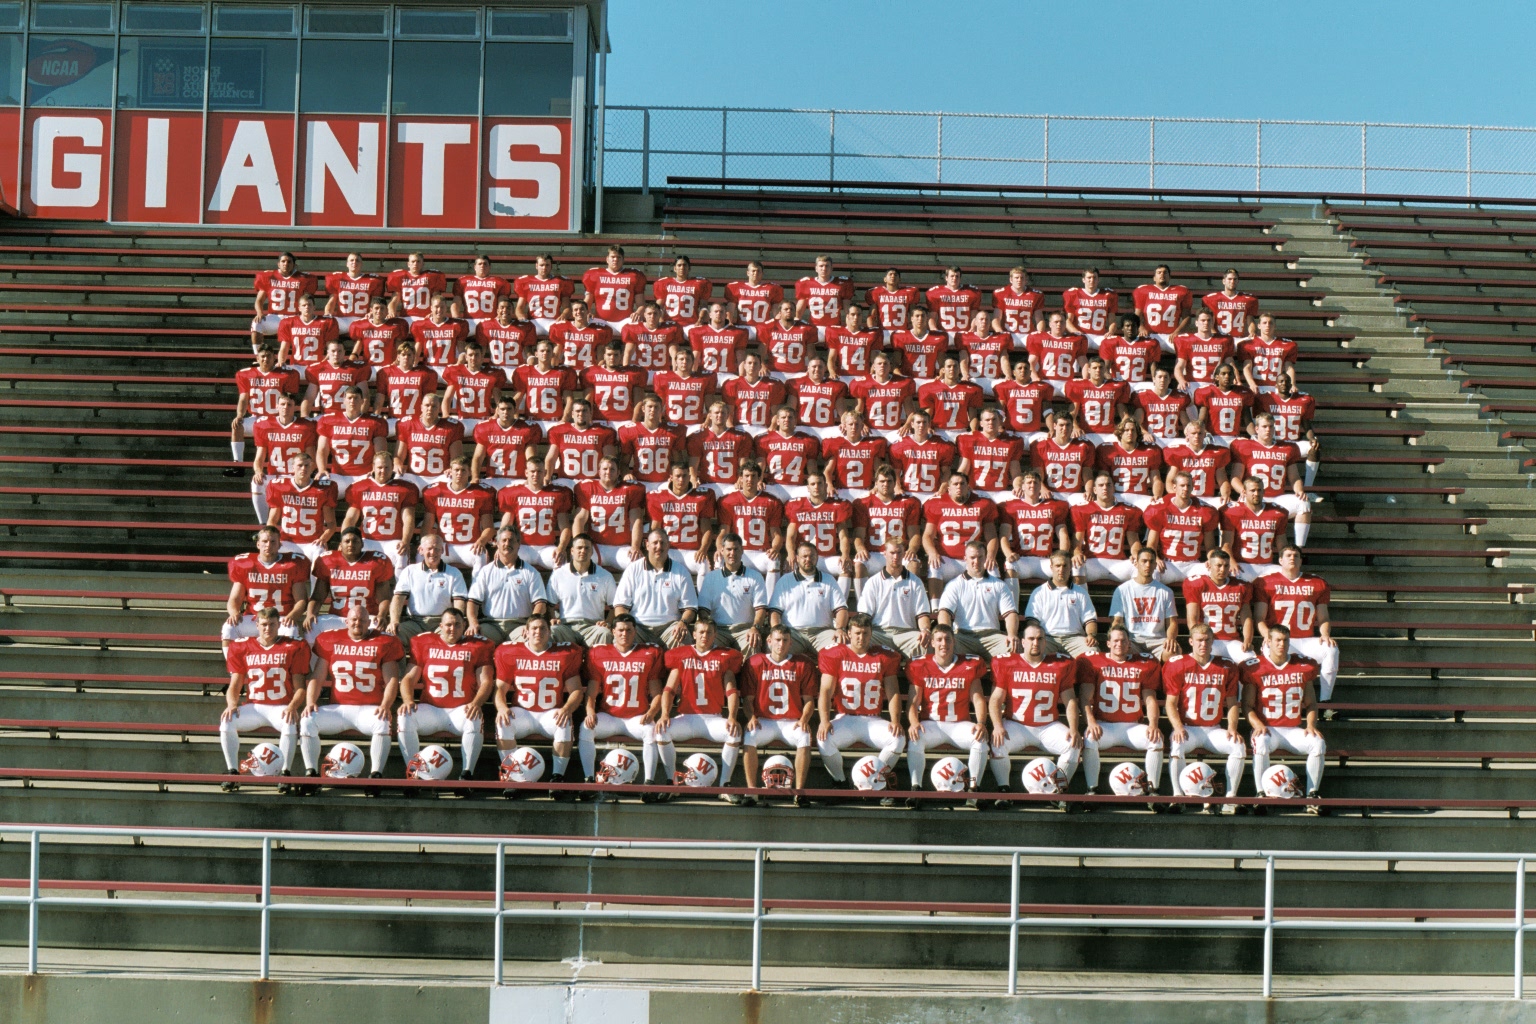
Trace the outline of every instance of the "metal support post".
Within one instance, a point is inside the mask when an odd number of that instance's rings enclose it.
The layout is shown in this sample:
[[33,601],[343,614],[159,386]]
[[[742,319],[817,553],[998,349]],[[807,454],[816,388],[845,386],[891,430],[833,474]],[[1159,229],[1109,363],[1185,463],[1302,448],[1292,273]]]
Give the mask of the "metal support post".
[[1010,939],[1008,981],[1008,995],[1017,995],[1018,963],[1018,948],[1020,924],[1020,853],[1014,852],[1011,857],[1011,872],[1010,924],[1009,933]]
[[495,897],[494,904],[496,912],[494,923],[493,952],[494,959],[493,976],[493,984],[499,987],[504,984],[504,922],[503,913],[505,909],[505,843],[498,843],[495,852]]
[[753,936],[752,941],[751,990],[755,992],[761,990],[761,976],[762,954],[761,950],[763,915],[763,896],[764,850],[759,846],[754,852]]
[[34,830],[30,833],[29,874],[29,908],[27,973],[34,976],[38,971],[39,925],[39,908],[38,904],[40,885],[40,833]]
[[1526,860],[1522,858],[1517,861],[1515,883],[1514,1000],[1523,999],[1523,940],[1525,929],[1525,902]]
[[642,146],[641,183],[642,195],[649,195],[650,134],[651,124],[651,110],[647,108],[643,110],[642,131]]
[[263,836],[261,843],[261,854],[262,858],[261,871],[259,961],[259,979],[268,980],[270,976],[271,868],[272,842],[271,837]]
[[720,151],[721,165],[720,172],[722,180],[722,190],[725,186],[724,180],[727,175],[728,131],[728,108],[721,108],[721,142]]
[[1274,921],[1275,861],[1273,855],[1266,857],[1265,876],[1264,943],[1263,956],[1263,972],[1262,995],[1267,999],[1273,996],[1273,955]]

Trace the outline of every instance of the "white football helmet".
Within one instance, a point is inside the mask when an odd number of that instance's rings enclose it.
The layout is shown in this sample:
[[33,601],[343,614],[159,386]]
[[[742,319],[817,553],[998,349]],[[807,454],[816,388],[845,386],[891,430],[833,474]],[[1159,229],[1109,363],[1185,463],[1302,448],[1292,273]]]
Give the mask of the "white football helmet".
[[1148,779],[1142,767],[1132,762],[1121,762],[1110,771],[1109,780],[1112,792],[1118,796],[1145,796],[1149,793]]
[[522,746],[511,751],[503,752],[500,757],[499,777],[502,782],[532,783],[539,781],[544,775],[546,767],[545,758],[532,747]]
[[1026,790],[1033,794],[1058,794],[1064,791],[1068,781],[1064,773],[1052,759],[1044,757],[1038,757],[1027,763],[1023,770],[1022,781]]
[[709,787],[715,785],[719,773],[716,763],[710,756],[702,753],[697,753],[688,757],[675,773],[675,782],[688,787]]
[[440,781],[448,778],[452,771],[453,765],[452,756],[444,746],[433,744],[421,748],[416,756],[410,759],[406,766],[407,775],[415,779],[429,781]]
[[949,756],[938,761],[930,771],[930,780],[935,792],[962,792],[967,788],[969,777],[967,765],[957,757]]
[[321,775],[328,778],[352,778],[361,774],[365,763],[363,750],[354,743],[343,741],[334,745],[323,760],[320,767]]
[[257,744],[239,764],[239,773],[259,777],[270,777],[279,774],[282,768],[282,755],[278,746],[268,741]]
[[596,781],[603,784],[614,785],[628,785],[634,782],[639,770],[639,762],[630,751],[622,747],[616,747],[604,757],[598,768]]
[[1272,766],[1263,774],[1262,787],[1264,796],[1279,799],[1295,799],[1303,796],[1297,776],[1289,767],[1282,764]]
[[1215,790],[1216,773],[1209,765],[1202,761],[1196,761],[1186,766],[1179,777],[1184,796],[1206,798],[1213,797]]
[[866,756],[861,758],[854,764],[851,777],[856,789],[867,791],[878,791],[887,789],[890,779],[890,770],[882,767],[875,756]]
[[794,766],[790,759],[783,755],[773,755],[764,762],[761,771],[762,783],[765,788],[774,789],[791,789],[794,785]]

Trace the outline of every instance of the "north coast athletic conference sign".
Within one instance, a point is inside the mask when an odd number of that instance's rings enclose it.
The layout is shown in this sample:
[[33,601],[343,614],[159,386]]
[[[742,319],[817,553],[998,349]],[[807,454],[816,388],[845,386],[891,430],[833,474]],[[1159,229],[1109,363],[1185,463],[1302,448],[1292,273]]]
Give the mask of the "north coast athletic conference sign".
[[[294,115],[229,111],[185,111],[118,110],[114,132],[109,110],[38,108],[21,109],[0,108],[0,185],[27,217],[189,224],[205,224],[542,230],[570,230],[571,121],[563,118],[331,115]],[[16,141],[23,145],[21,188],[15,184]],[[113,175],[109,209],[108,171]],[[206,134],[206,160],[200,160]]]

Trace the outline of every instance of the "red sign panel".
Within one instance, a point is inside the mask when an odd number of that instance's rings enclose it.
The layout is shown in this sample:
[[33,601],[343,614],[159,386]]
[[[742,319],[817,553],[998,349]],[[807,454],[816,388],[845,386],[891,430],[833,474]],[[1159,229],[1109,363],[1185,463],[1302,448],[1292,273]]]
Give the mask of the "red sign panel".
[[292,115],[218,112],[208,114],[203,203],[206,224],[251,225],[287,225],[292,223],[294,194],[294,120]]
[[563,230],[569,227],[569,173],[572,164],[570,122],[519,118],[486,119],[482,195],[481,226],[503,229]]
[[109,136],[110,112],[101,110],[36,109],[26,111],[23,134],[25,174],[21,211],[26,216],[63,219],[104,220],[107,216],[107,172],[112,148]]
[[201,174],[202,114],[194,111],[119,111],[117,120],[113,192],[113,218],[120,221],[192,224],[198,223]]
[[394,227],[472,229],[476,226],[476,169],[479,146],[478,121],[444,118],[400,118],[393,121],[390,152],[390,194],[389,223]]

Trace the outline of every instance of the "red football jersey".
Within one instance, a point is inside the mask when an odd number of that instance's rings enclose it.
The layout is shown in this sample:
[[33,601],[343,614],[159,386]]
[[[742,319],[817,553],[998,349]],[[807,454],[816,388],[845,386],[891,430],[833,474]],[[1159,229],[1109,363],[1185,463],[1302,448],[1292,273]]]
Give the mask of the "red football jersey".
[[755,285],[740,281],[725,285],[725,293],[735,310],[737,323],[743,325],[759,325],[767,323],[785,297],[781,285],[769,282],[761,282]]
[[1081,538],[1088,556],[1097,558],[1122,559],[1130,557],[1131,543],[1139,538],[1142,531],[1142,517],[1140,511],[1133,506],[1117,503],[1106,509],[1095,501],[1071,507],[1071,515],[1075,534]]
[[920,293],[918,287],[906,286],[890,289],[882,284],[869,289],[866,294],[866,302],[874,308],[876,321],[882,329],[889,331],[906,327],[909,311],[918,304]]
[[819,681],[816,669],[808,659],[798,655],[792,655],[783,662],[775,662],[767,652],[754,654],[747,662],[743,671],[745,685],[752,699],[752,714],[761,719],[776,720],[796,720],[800,718],[807,704],[814,704],[819,691]]
[[948,335],[940,331],[930,330],[920,338],[908,330],[900,330],[893,333],[890,345],[901,354],[901,370],[906,376],[918,380],[930,380],[937,377],[939,358],[951,347]]
[[902,490],[908,494],[934,494],[939,491],[957,458],[958,450],[955,446],[931,435],[927,442],[921,444],[912,437],[906,437],[891,447],[891,461],[901,475]]
[[965,504],[956,503],[945,493],[923,503],[924,522],[935,526],[939,548],[946,556],[959,560],[965,558],[965,547],[968,542],[982,539],[984,527],[988,524],[995,524],[998,514],[996,505],[985,497],[974,497]]
[[755,449],[753,437],[733,427],[717,434],[706,428],[687,437],[686,450],[702,482],[725,485],[734,485],[738,477],[741,461],[751,456]]
[[1244,410],[1252,408],[1255,396],[1245,388],[1235,388],[1226,392],[1211,384],[1197,389],[1194,398],[1194,405],[1205,409],[1207,429],[1214,435],[1228,440],[1240,437],[1244,423]]
[[1286,339],[1276,339],[1266,342],[1258,338],[1253,338],[1238,344],[1237,349],[1241,361],[1253,363],[1253,376],[1260,386],[1274,386],[1284,371],[1286,365],[1296,360],[1298,348],[1295,343]]
[[1318,663],[1292,653],[1284,666],[1277,666],[1262,652],[1256,661],[1245,664],[1240,671],[1243,684],[1256,687],[1254,710],[1264,725],[1274,727],[1300,727],[1303,722],[1303,707],[1306,684],[1315,682],[1320,674]]
[[1126,382],[1109,380],[1096,386],[1086,379],[1076,379],[1067,382],[1064,387],[1066,397],[1077,408],[1079,423],[1086,432],[1110,433],[1116,424],[1115,410],[1117,405],[1124,405],[1129,402],[1130,390]]
[[269,482],[266,489],[266,499],[270,508],[278,512],[278,529],[284,541],[305,544],[316,542],[324,531],[323,508],[334,509],[338,501],[337,489],[334,483],[313,481],[306,488],[299,488],[291,477]]
[[1045,430],[1044,413],[1054,394],[1052,387],[1045,383],[1037,381],[1021,384],[1013,380],[998,382],[994,388],[994,394],[1001,406],[1009,428],[1015,432],[1027,434]]
[[583,385],[592,394],[596,407],[596,419],[612,424],[633,421],[636,404],[648,381],[648,373],[639,369],[609,369],[599,366],[587,367],[581,374]]
[[396,637],[385,633],[370,632],[362,639],[354,640],[345,628],[322,632],[315,638],[314,653],[328,666],[332,703],[340,705],[375,705],[380,701],[385,683],[382,669],[386,664],[403,662],[405,656],[404,648]]
[[1229,448],[1246,476],[1256,477],[1264,482],[1264,494],[1266,498],[1292,493],[1292,488],[1286,481],[1289,466],[1303,462],[1297,445],[1287,442],[1281,442],[1268,446],[1249,438],[1237,438],[1230,443]]
[[571,513],[574,495],[564,487],[547,486],[538,491],[531,491],[526,484],[517,484],[501,489],[497,494],[497,506],[502,513],[511,513],[524,545],[537,546],[554,545],[560,536],[559,516]]
[[517,706],[534,713],[553,711],[566,702],[565,680],[582,678],[585,656],[583,649],[575,644],[555,644],[538,653],[524,643],[505,643],[495,648],[493,656],[494,671],[497,682],[509,686]]
[[600,460],[606,450],[617,451],[618,442],[615,432],[608,427],[592,426],[584,430],[568,423],[560,423],[548,429],[549,444],[558,450],[556,477],[575,481],[597,479]]
[[684,450],[684,436],[681,429],[663,423],[653,430],[639,422],[621,427],[618,435],[625,460],[636,481],[648,483],[664,483],[669,478],[673,452]]
[[297,599],[296,588],[311,581],[311,571],[308,559],[289,553],[280,553],[272,564],[262,563],[257,553],[245,553],[230,560],[228,574],[230,581],[243,586],[245,595],[242,614],[254,616],[262,608],[273,607],[286,616],[293,608]]
[[1167,468],[1190,473],[1193,494],[1198,497],[1214,497],[1219,491],[1221,482],[1225,479],[1225,471],[1231,460],[1231,453],[1225,448],[1207,445],[1198,454],[1184,444],[1167,447],[1163,451],[1163,458]]
[[[676,695],[677,701],[676,714],[713,715],[723,714],[727,708],[726,695],[738,689],[735,677],[741,670],[743,659],[738,651],[728,648],[715,648],[702,653],[692,646],[670,649],[663,658],[667,671],[677,670],[680,676]],[[728,685],[725,679],[727,672],[733,677]]]
[[797,406],[799,423],[803,426],[826,428],[837,426],[839,421],[839,405],[848,393],[847,385],[838,379],[830,379],[818,384],[812,381],[808,375],[788,379],[787,386],[791,399]]
[[329,466],[331,472],[351,476],[366,475],[371,469],[375,440],[387,439],[388,427],[384,420],[373,415],[363,415],[350,420],[342,412],[333,412],[321,417],[316,428],[318,435],[327,439],[330,451]]
[[314,293],[317,280],[310,274],[296,273],[285,276],[275,271],[261,271],[254,274],[254,291],[267,297],[267,311],[269,315],[285,316],[296,315],[298,311],[298,300],[301,296]]
[[225,654],[226,667],[232,675],[237,674],[244,678],[246,700],[253,704],[286,705],[294,699],[299,676],[307,676],[312,658],[310,646],[302,640],[280,638],[270,647],[263,646],[257,637],[233,640]]
[[454,365],[447,368],[442,375],[453,402],[454,416],[461,418],[484,419],[492,415],[494,408],[494,399],[501,390],[510,388],[510,383],[501,369],[494,367],[484,367],[478,372],[472,372],[464,365]]
[[460,300],[464,317],[478,320],[494,318],[498,299],[512,296],[512,285],[507,279],[497,276],[479,277],[471,274],[459,277],[455,284],[455,291]]
[[422,317],[411,324],[411,333],[417,344],[422,362],[442,372],[446,368],[458,360],[463,342],[469,338],[469,326],[462,320],[452,318],[446,319],[441,323],[436,323],[428,317]]
[[888,539],[894,538],[906,545],[920,527],[922,520],[922,506],[916,498],[906,495],[897,496],[887,503],[873,493],[854,501],[854,526],[864,530],[868,548],[872,551],[881,550]]
[[833,488],[868,490],[872,488],[874,471],[877,466],[889,460],[889,443],[882,437],[868,437],[856,443],[841,436],[822,440],[822,454]]
[[625,363],[650,375],[666,370],[670,365],[668,350],[671,345],[684,343],[679,325],[673,323],[661,324],[654,330],[649,330],[642,323],[633,322],[624,324],[621,330],[621,337],[625,344],[635,348],[631,358]]
[[1112,335],[1103,341],[1098,355],[1109,365],[1112,378],[1130,383],[1150,382],[1152,368],[1159,362],[1160,346],[1155,339],[1128,339]]
[[422,500],[444,541],[451,544],[467,544],[472,542],[482,533],[481,518],[487,515],[494,516],[497,507],[495,491],[473,483],[461,491],[455,491],[446,481],[429,486],[423,493]]
[[366,319],[372,299],[384,297],[385,291],[385,279],[371,274],[362,274],[354,278],[347,272],[331,272],[324,276],[324,292],[337,300],[336,316]]
[[1152,334],[1168,335],[1189,315],[1194,299],[1186,287],[1179,285],[1160,287],[1150,283],[1138,286],[1132,291],[1134,308]]
[[1149,506],[1143,513],[1144,525],[1159,534],[1159,555],[1168,561],[1182,562],[1199,560],[1205,552],[1203,541],[1205,535],[1216,530],[1219,519],[1217,509],[1193,499],[1187,509],[1180,509],[1170,497]]
[[613,340],[613,332],[607,325],[591,323],[579,328],[573,322],[558,322],[550,326],[548,334],[564,366],[579,372],[597,364],[603,348]]
[[463,423],[450,419],[440,419],[430,426],[417,417],[399,420],[396,429],[397,438],[404,448],[406,472],[421,476],[437,476],[447,471],[452,455],[452,445],[464,441]]
[[1162,670],[1163,693],[1176,698],[1184,725],[1210,728],[1223,725],[1223,709],[1236,703],[1240,698],[1240,674],[1237,666],[1225,658],[1214,655],[1204,667],[1191,655],[1182,655],[1168,662]]
[[403,532],[403,511],[420,505],[420,494],[416,485],[397,478],[382,486],[371,478],[365,478],[354,483],[348,489],[345,496],[346,504],[360,510],[361,522],[360,527],[366,540],[398,542]]
[[1224,335],[1214,335],[1209,338],[1203,338],[1197,334],[1185,334],[1174,337],[1173,342],[1177,357],[1187,364],[1186,379],[1191,383],[1207,384],[1213,382],[1216,369],[1224,362],[1233,356],[1234,350],[1232,339]]
[[447,288],[446,276],[437,271],[424,271],[414,275],[402,268],[390,272],[386,280],[386,289],[389,294],[400,297],[400,314],[418,319],[429,315],[432,295],[445,292]]
[[575,282],[561,276],[540,279],[537,275],[521,275],[513,282],[513,291],[523,301],[528,317],[551,321],[560,315],[560,310],[574,294]]
[[1235,555],[1240,562],[1258,564],[1273,564],[1280,548],[1284,545],[1284,533],[1288,516],[1286,510],[1264,501],[1256,512],[1242,502],[1235,502],[1222,509],[1221,516],[1223,530],[1230,536],[1235,536]]
[[849,331],[845,326],[827,328],[825,340],[829,354],[836,357],[839,376],[861,377],[868,374],[872,355],[884,347],[883,335],[877,330]]
[[683,551],[698,551],[703,532],[713,526],[716,515],[716,503],[714,494],[707,490],[689,490],[679,495],[669,489],[649,492],[646,497],[647,515],[649,521],[665,530],[671,547]]
[[317,315],[313,320],[305,321],[299,314],[283,318],[278,325],[277,334],[279,341],[289,346],[289,363],[295,366],[306,366],[321,359],[328,342],[339,337],[339,328],[335,320],[329,316]]
[[768,551],[771,547],[771,537],[784,521],[784,505],[777,498],[762,491],[750,501],[738,490],[732,490],[720,499],[717,506],[724,529],[741,537],[744,549],[752,551]]
[[926,294],[927,304],[931,311],[932,321],[938,329],[952,333],[965,332],[975,312],[981,307],[981,294],[975,289],[968,286],[953,288],[947,285],[938,285],[928,289]]
[[486,349],[489,363],[509,374],[530,359],[537,339],[535,326],[530,321],[510,320],[505,326],[492,318],[479,321],[473,337]]
[[969,431],[971,417],[980,412],[986,398],[980,387],[967,381],[961,381],[951,386],[937,380],[920,386],[917,395],[918,406],[930,414],[934,430]]
[[1143,422],[1146,429],[1155,438],[1163,441],[1178,442],[1183,436],[1183,411],[1191,405],[1188,395],[1178,390],[1171,390],[1167,396],[1158,396],[1155,391],[1149,389],[1133,393],[1133,401],[1143,412]]
[[583,274],[582,283],[592,300],[592,313],[593,317],[613,324],[628,319],[639,306],[645,289],[646,276],[638,270],[626,269],[615,272],[602,267],[592,267]]
[[1015,553],[1019,556],[1049,557],[1058,547],[1057,542],[1060,527],[1071,525],[1070,507],[1066,502],[1049,498],[1036,504],[1017,498],[1003,503],[1000,507],[1000,519],[1005,527],[1011,527],[1016,538]]
[[756,438],[756,450],[764,469],[765,482],[785,486],[804,486],[809,471],[820,457],[820,440],[798,429],[788,437],[772,430]]
[[1285,625],[1290,631],[1293,639],[1307,639],[1318,635],[1318,609],[1330,603],[1331,593],[1328,584],[1320,577],[1304,574],[1291,581],[1282,572],[1260,577],[1254,584],[1254,600],[1265,603],[1268,610],[1265,617],[1267,625]]
[[315,571],[315,580],[326,582],[330,589],[330,604],[334,615],[345,615],[353,604],[362,604],[370,615],[378,615],[379,603],[375,598],[378,584],[392,580],[396,577],[391,559],[366,550],[356,562],[349,562],[341,551],[331,551],[319,558]]
[[860,377],[849,383],[849,395],[862,405],[862,413],[866,424],[871,431],[893,431],[899,429],[904,421],[903,411],[908,401],[916,397],[916,383],[910,378],[891,379],[881,384],[872,377]]
[[1096,453],[1096,471],[1109,471],[1113,477],[1116,494],[1125,493],[1150,496],[1153,481],[1162,477],[1164,466],[1161,450],[1154,446],[1139,444],[1128,451],[1117,441],[1098,446]]
[[1085,335],[1103,335],[1108,329],[1110,319],[1118,313],[1118,295],[1112,290],[1101,288],[1091,294],[1081,287],[1073,287],[1063,291],[1063,309],[1068,319]]
[[968,332],[962,334],[958,340],[958,348],[966,354],[970,376],[974,378],[999,380],[1008,376],[1003,369],[1003,358],[1013,353],[1013,341],[1010,335],[1002,333],[982,335]]
[[418,634],[410,643],[411,659],[421,671],[416,697],[420,702],[445,709],[460,707],[472,700],[479,688],[478,669],[492,664],[495,645],[481,636],[464,636],[457,644],[449,645],[436,631]]
[[524,405],[526,416],[543,424],[552,424],[561,421],[566,394],[581,391],[580,381],[575,371],[569,367],[555,366],[547,370],[540,370],[532,363],[514,369],[512,380],[513,390],[524,396]]
[[414,417],[419,414],[421,397],[437,392],[439,384],[438,374],[429,367],[417,367],[407,371],[391,364],[379,369],[376,378],[377,389],[385,396],[389,415],[396,418]]
[[1004,330],[1014,334],[1027,334],[1033,331],[1036,316],[1044,307],[1044,296],[1042,292],[1032,289],[1021,292],[1015,291],[1012,285],[1006,285],[992,291],[992,306],[997,312]]
[[1239,617],[1242,609],[1252,601],[1252,587],[1250,583],[1230,577],[1225,585],[1218,586],[1211,576],[1201,576],[1183,581],[1182,590],[1187,606],[1197,608],[1197,614],[1214,632],[1217,640],[1235,640],[1241,638]]
[[704,422],[709,398],[716,393],[716,375],[696,372],[683,377],[671,371],[663,371],[655,374],[651,387],[661,400],[664,418],[670,423],[683,427],[699,426]]
[[621,484],[610,490],[604,489],[601,483],[595,480],[582,480],[575,485],[575,506],[588,512],[589,519],[586,531],[600,545],[628,546],[631,542],[633,522],[645,519],[645,490],[640,484]]
[[902,657],[892,650],[878,645],[872,646],[862,655],[845,643],[821,651],[818,656],[818,666],[821,674],[833,677],[835,688],[833,706],[834,714],[880,716],[885,710],[884,679],[898,676]]
[[809,354],[817,342],[817,334],[814,326],[796,321],[786,328],[776,319],[758,326],[758,340],[766,349],[768,370],[784,377],[803,375]]
[[1058,709],[1064,701],[1074,696],[1078,675],[1077,660],[1059,655],[1046,655],[1038,665],[1032,665],[1020,654],[994,659],[991,665],[995,686],[1002,689],[1006,695],[1008,717],[1029,727],[1050,725],[1058,720]]
[[806,303],[806,315],[810,323],[818,327],[832,327],[841,322],[844,303],[852,299],[854,294],[852,284],[846,278],[836,278],[823,282],[814,277],[807,276],[799,279],[795,287],[795,298],[798,303],[802,301]]
[[1076,377],[1078,364],[1087,354],[1087,345],[1082,336],[1068,334],[1058,338],[1046,332],[1038,332],[1030,335],[1026,340],[1026,352],[1036,360],[1040,377],[1047,381],[1065,383]]
[[740,357],[746,352],[748,339],[747,332],[740,327],[730,326],[717,329],[707,323],[693,328],[689,333],[689,343],[697,358],[697,363],[701,372],[734,374],[738,372]]
[[768,428],[772,411],[786,402],[787,390],[782,381],[764,377],[755,384],[749,384],[743,377],[735,377],[726,381],[721,391],[731,404],[733,418],[738,427],[756,429],[760,432]]
[[907,677],[911,685],[910,700],[919,706],[921,719],[942,722],[957,722],[974,721],[970,693],[972,686],[988,675],[989,666],[987,661],[975,657],[959,656],[947,669],[940,667],[933,656],[913,660],[908,666]]
[[1256,297],[1241,293],[1231,296],[1219,291],[1207,294],[1202,302],[1214,315],[1216,330],[1223,334],[1235,337],[1246,335],[1250,320],[1258,316],[1259,304]]
[[1078,682],[1094,687],[1090,700],[1096,717],[1100,722],[1129,723],[1141,721],[1145,719],[1144,698],[1158,696],[1161,682],[1161,663],[1153,658],[1134,656],[1124,661],[1116,661],[1107,654],[1095,654],[1077,658]]
[[616,718],[637,718],[642,716],[650,706],[649,686],[653,682],[664,682],[662,648],[648,645],[638,645],[626,653],[611,644],[591,648],[587,656],[587,679],[601,690],[601,710]]
[[299,396],[302,389],[299,372],[291,369],[275,368],[271,373],[263,373],[258,367],[252,366],[237,371],[235,378],[238,391],[247,398],[247,415],[256,418],[277,416],[277,399],[284,394]]
[[1048,438],[1038,442],[1031,447],[1031,462],[1043,475],[1049,490],[1060,493],[1081,493],[1097,456],[1093,446],[1084,440],[1069,441],[1066,445],[1060,445],[1054,439]]
[[809,498],[798,498],[785,503],[785,521],[793,536],[812,543],[821,557],[831,557],[839,554],[839,535],[842,529],[852,529],[853,511],[850,503],[836,498],[829,498],[819,504],[812,503]]
[[409,326],[402,318],[387,318],[377,325],[366,319],[355,320],[348,329],[348,335],[361,349],[360,353],[370,366],[380,371],[393,365],[399,344],[410,336]]
[[1315,412],[1315,400],[1311,395],[1296,392],[1285,399],[1274,393],[1262,393],[1258,396],[1257,405],[1260,410],[1270,413],[1274,423],[1275,438],[1281,441],[1296,442],[1302,439],[1302,424],[1311,420]]
[[486,458],[482,470],[486,476],[504,479],[521,480],[525,474],[525,460],[530,449],[544,442],[544,433],[539,427],[519,418],[513,418],[505,429],[494,419],[481,421],[474,429],[473,438],[477,446],[486,448]]

